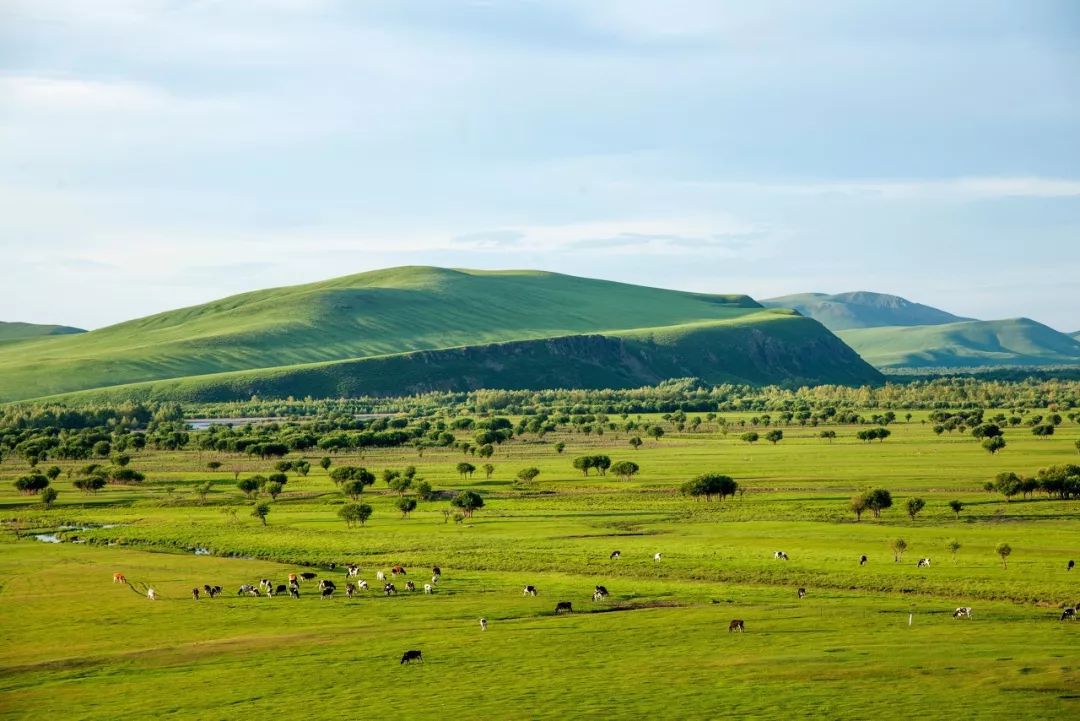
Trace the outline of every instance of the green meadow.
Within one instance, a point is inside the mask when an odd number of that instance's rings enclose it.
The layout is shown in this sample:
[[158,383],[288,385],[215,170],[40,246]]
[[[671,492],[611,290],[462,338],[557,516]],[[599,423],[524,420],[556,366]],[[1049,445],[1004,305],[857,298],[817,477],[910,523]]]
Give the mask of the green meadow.
[[[819,428],[785,426],[783,441],[749,444],[709,423],[631,448],[623,431],[590,436],[564,431],[502,444],[490,461],[496,470],[462,479],[455,464],[485,462],[450,449],[392,448],[332,456],[333,466],[362,465],[374,472],[411,465],[439,491],[475,489],[486,502],[471,518],[454,521],[447,500],[422,501],[407,519],[394,508],[395,495],[380,480],[363,494],[375,511],[366,525],[349,528],[336,514],[346,500],[316,462],[307,478],[292,474],[262,526],[233,479],[272,471],[273,461],[206,451],[140,451],[130,464],[148,477],[140,486],[108,486],[92,496],[77,492],[64,472],[52,483],[61,495],[51,510],[15,491],[10,481],[28,470],[19,457],[0,462],[0,584],[0,716],[43,718],[231,718],[253,714],[359,717],[435,714],[461,719],[672,718],[888,718],[963,719],[1074,718],[1080,715],[1080,623],[1059,622],[1062,607],[1080,604],[1080,569],[1067,571],[1067,560],[1080,557],[1080,502],[988,494],[982,485],[1003,470],[1032,475],[1043,466],[1076,462],[1080,425],[1066,420],[1051,438],[1035,438],[1026,427],[1006,430],[1007,448],[992,456],[965,433],[935,435],[917,410],[910,422],[894,422],[885,442],[860,442],[854,426],[829,426],[839,437],[823,440]],[[303,585],[300,599],[236,596],[239,585],[306,570],[336,581],[339,593],[322,600],[312,581]],[[680,483],[707,471],[731,475],[743,491],[723,500],[695,500],[677,494]],[[433,593],[381,594],[375,573],[401,563],[420,589],[436,564],[444,572]],[[576,471],[573,457],[599,453],[641,465],[630,481]],[[891,490],[893,507],[855,522],[848,499],[871,486]],[[358,562],[371,589],[346,599],[343,563]],[[189,591],[204,584],[224,586],[222,597],[193,601]],[[515,484],[516,472],[531,465],[541,472],[532,484]],[[903,509],[911,496],[925,499],[925,508],[912,520]],[[422,649],[425,664],[400,665],[407,649]],[[1006,568],[994,550],[1003,541],[1013,547]],[[971,620],[951,617],[957,606],[972,606]],[[557,601],[572,601],[573,614],[554,614]],[[897,537],[908,543],[900,562],[891,547]],[[605,600],[590,599],[597,583],[611,591]],[[124,572],[133,587],[112,583],[113,572]],[[745,633],[728,632],[732,618],[745,621]],[[214,485],[204,500],[193,491],[208,480]],[[56,534],[60,544],[37,541],[36,534]],[[522,596],[526,583],[538,587],[538,597]],[[157,602],[136,591],[155,587]],[[961,500],[959,518],[946,504]]]

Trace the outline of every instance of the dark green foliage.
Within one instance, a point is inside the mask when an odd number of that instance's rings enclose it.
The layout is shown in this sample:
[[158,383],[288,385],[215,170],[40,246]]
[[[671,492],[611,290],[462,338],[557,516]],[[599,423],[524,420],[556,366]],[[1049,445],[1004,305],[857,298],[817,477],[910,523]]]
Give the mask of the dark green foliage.
[[680,494],[695,497],[704,497],[707,501],[711,501],[713,497],[719,497],[722,502],[726,496],[734,496],[738,489],[738,483],[729,476],[712,473],[698,476],[680,486]]

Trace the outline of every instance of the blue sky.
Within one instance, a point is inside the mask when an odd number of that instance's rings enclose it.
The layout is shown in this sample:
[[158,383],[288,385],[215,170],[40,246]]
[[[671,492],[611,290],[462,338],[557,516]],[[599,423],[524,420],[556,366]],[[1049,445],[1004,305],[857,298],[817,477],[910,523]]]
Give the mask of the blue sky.
[[981,318],[1028,316],[1067,331],[1080,325],[1080,3],[1047,1],[763,2],[604,0],[377,1],[293,0],[5,0],[0,3],[0,257],[6,270],[0,319],[96,326],[239,292],[409,263],[490,268],[527,267],[676,288],[767,296],[806,291],[878,290]]

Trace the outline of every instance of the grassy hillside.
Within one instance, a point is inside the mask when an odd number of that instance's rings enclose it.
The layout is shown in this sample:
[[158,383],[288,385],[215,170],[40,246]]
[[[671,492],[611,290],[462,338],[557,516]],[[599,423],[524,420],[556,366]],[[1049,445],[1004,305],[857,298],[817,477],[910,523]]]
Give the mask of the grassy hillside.
[[[772,317],[748,296],[688,293],[533,271],[477,271],[405,266],[316,283],[247,293],[197,306],[159,314],[82,334],[20,343],[17,350],[0,348],[0,400],[7,401],[150,381],[256,369],[277,369],[271,375],[291,374],[297,366],[507,342],[587,334],[609,335],[641,328],[735,320],[753,315],[756,323]],[[441,379],[410,360],[405,376],[430,384]],[[820,332],[818,324],[802,319],[792,325],[817,338]],[[763,380],[781,382],[790,376],[779,363]],[[806,367],[806,375],[829,381],[841,379]],[[733,364],[744,362],[729,353],[713,357]],[[595,372],[617,374],[621,371],[600,364]],[[527,381],[538,369],[522,368],[521,377]],[[858,377],[864,381],[874,375],[864,367]],[[436,363],[431,366],[441,373],[450,371]]]
[[841,331],[837,334],[866,360],[878,368],[921,367],[955,367],[1076,364],[1080,363],[1080,341],[1026,318],[992,321],[971,321],[932,326],[872,328]]
[[710,383],[734,382],[811,384],[824,381],[851,384],[877,383],[882,376],[819,324],[793,314],[772,310],[760,310],[737,318],[606,334],[586,334],[404,353],[360,359],[199,376],[79,392],[62,397],[78,401],[126,399],[208,401],[242,400],[257,395],[264,397],[335,397],[486,388],[514,389],[636,387],[675,377],[697,376]]
[[767,307],[779,307],[796,309],[805,316],[815,319],[833,331],[872,327],[934,325],[969,320],[935,308],[910,301],[899,296],[860,291],[831,295],[820,293],[797,294],[768,299],[760,302]]
[[0,342],[48,336],[79,334],[87,332],[82,329],[67,326],[55,325],[46,325],[18,322],[8,322],[0,321]]

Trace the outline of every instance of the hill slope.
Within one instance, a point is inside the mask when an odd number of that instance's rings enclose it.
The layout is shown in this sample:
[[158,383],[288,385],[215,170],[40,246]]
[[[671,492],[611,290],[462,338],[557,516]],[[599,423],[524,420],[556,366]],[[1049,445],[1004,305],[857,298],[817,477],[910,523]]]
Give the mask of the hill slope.
[[78,334],[86,332],[82,329],[59,325],[46,325],[18,322],[6,322],[0,321],[0,341],[18,340],[46,336]]
[[331,397],[419,393],[432,390],[459,391],[487,388],[517,389],[635,387],[677,377],[695,376],[709,383],[776,383],[779,379],[792,384],[840,383],[858,384],[879,382],[882,377],[823,327],[797,315],[770,310],[761,310],[739,318],[603,334],[587,334],[414,352],[316,364],[200,376],[79,392],[58,398],[72,400],[128,400],[220,401],[264,397]]
[[970,320],[932,307],[913,302],[898,296],[862,291],[831,295],[820,293],[797,294],[762,300],[761,304],[767,307],[793,308],[808,317],[815,319],[833,331],[872,327],[935,325]]
[[867,328],[841,331],[836,333],[866,360],[878,368],[961,367],[1077,364],[1080,360],[1080,341],[1027,318],[991,321],[971,321],[929,326]]
[[[749,297],[680,292],[534,271],[478,271],[406,266],[310,284],[252,292],[193,307],[162,313],[83,334],[18,343],[18,350],[0,348],[0,400],[15,400],[119,385],[228,372],[276,369],[345,360],[585,334],[611,335],[642,328],[734,320],[754,315],[758,324],[779,312],[766,312]],[[813,320],[798,318],[792,325],[809,339],[828,334]],[[781,383],[800,373],[778,365],[762,378]],[[840,375],[861,381],[877,381],[876,372],[863,366],[858,373]],[[848,383],[825,368],[814,377]],[[716,356],[716,363],[735,364],[738,358]],[[833,337],[833,350],[841,355],[848,350]]]

